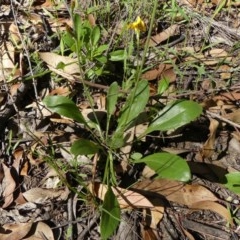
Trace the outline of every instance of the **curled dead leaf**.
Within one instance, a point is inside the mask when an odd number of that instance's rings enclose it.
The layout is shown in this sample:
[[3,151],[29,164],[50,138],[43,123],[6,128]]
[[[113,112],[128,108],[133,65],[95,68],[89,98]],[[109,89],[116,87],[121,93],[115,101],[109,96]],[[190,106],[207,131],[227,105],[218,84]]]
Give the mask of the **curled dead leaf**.
[[[169,77],[171,81],[170,82],[174,81],[176,76],[173,70],[173,65],[171,64],[160,63],[156,68],[149,70],[143,74],[142,74],[141,78],[149,81],[165,77]],[[174,62],[176,61],[174,60],[173,60]]]
[[4,180],[3,178],[4,184],[3,183],[4,189],[3,193],[4,201],[4,205],[3,203],[2,208],[7,208],[14,200],[14,192],[16,188],[16,184],[17,185],[12,175],[12,172],[16,173],[14,168],[12,168],[12,169],[8,167],[4,164],[2,163],[4,174]]
[[188,207],[192,208],[190,209],[201,209],[210,210],[217,213],[222,216],[227,223],[233,224],[233,220],[229,211],[229,210],[220,204],[212,201],[199,201],[201,202],[196,202]]
[[3,240],[20,240],[24,238],[28,233],[30,230],[32,226],[32,223],[18,223],[16,224],[4,224],[0,229],[0,239]]
[[215,145],[216,132],[219,125],[219,122],[216,120],[211,118],[210,120],[210,124],[209,129],[210,133],[208,138],[206,142],[204,143],[203,148],[201,153],[203,157],[207,157],[207,158],[211,157],[214,153]]
[[[64,56],[62,56],[52,52],[40,52],[39,55],[41,59],[54,69],[59,70],[57,71],[62,72],[68,74],[76,74],[80,73],[79,66],[76,59]],[[62,65],[64,66],[59,66]]]
[[181,204],[189,206],[197,202],[202,201],[217,201],[218,199],[213,193],[206,188],[200,185],[195,185],[185,184],[181,182],[172,180],[162,179],[157,179],[153,180],[145,180],[141,182],[139,182],[133,185],[132,190],[140,193],[144,195],[145,196],[151,196],[151,193],[159,194],[159,197],[163,196],[169,201],[175,202]]
[[[121,208],[151,208],[154,206],[153,205],[147,198],[140,194],[136,192],[118,187],[112,187],[113,192],[117,198],[118,201]],[[98,183],[94,183],[94,186],[93,184],[89,184],[88,189],[89,187],[90,192],[99,198],[99,199],[104,200],[105,195],[107,191],[107,185],[102,184]]]
[[234,122],[235,123],[240,124],[240,111],[238,108],[237,110],[233,112],[226,115],[225,117],[230,120]]
[[67,193],[69,193],[67,189],[51,189],[37,188],[33,188],[23,193],[23,195],[26,200],[30,202],[41,202],[41,203],[45,201],[48,199],[60,198],[64,200],[66,196],[64,196],[69,194]]
[[41,239],[54,240],[54,237],[52,229],[46,224],[43,222],[37,222],[32,224],[34,225],[33,226],[28,234],[28,237],[24,238],[24,240],[36,240]]
[[170,37],[175,35],[178,27],[178,25],[176,24],[172,25],[170,27],[156,35],[151,37],[149,44],[149,46],[156,46],[162,42],[163,42],[170,38]]

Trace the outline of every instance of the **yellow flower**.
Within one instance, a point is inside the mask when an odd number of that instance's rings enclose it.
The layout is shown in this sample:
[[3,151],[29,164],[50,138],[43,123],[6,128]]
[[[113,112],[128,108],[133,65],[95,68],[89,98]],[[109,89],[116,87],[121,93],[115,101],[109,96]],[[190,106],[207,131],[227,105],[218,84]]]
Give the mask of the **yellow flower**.
[[142,19],[138,16],[135,22],[129,24],[128,27],[129,29],[133,29],[138,36],[140,32],[140,31],[144,32],[146,31],[146,27],[145,24]]

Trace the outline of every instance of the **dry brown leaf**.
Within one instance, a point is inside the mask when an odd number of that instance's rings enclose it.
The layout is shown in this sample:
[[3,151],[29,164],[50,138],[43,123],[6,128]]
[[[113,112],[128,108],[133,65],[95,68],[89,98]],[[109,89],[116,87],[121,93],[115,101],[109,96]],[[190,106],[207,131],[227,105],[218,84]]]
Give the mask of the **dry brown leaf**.
[[202,106],[204,110],[208,110],[210,108],[218,106],[217,105],[216,100],[215,102],[212,98],[210,99],[207,98],[205,99],[204,100],[201,104],[201,106]]
[[213,82],[209,79],[203,79],[202,83],[201,84],[201,88],[206,91],[210,89],[211,89],[212,83]]
[[179,0],[179,4],[184,5],[191,7],[195,7],[194,8],[198,5],[202,5],[204,1],[205,0]]
[[238,108],[237,110],[231,113],[225,115],[226,118],[234,122],[235,123],[236,123],[240,124],[240,111]]
[[143,74],[142,74],[141,78],[149,81],[154,80],[160,77],[161,74],[166,70],[173,67],[171,66],[173,65],[167,64],[162,63],[160,64],[154,69],[148,71]]
[[56,68],[50,65],[48,65],[49,70],[52,71],[66,79],[68,79],[70,81],[75,81],[75,76],[74,76],[71,74],[65,72],[60,69],[56,69]]
[[37,166],[43,162],[45,161],[43,160],[45,159],[41,158],[41,156],[38,156],[38,158],[34,158],[33,155],[34,155],[33,152],[29,152],[27,155],[28,161],[29,159],[30,164],[34,165],[38,165]]
[[17,92],[21,84],[22,83],[15,83],[17,84],[12,84],[10,87],[10,92],[11,96],[14,96]]
[[12,42],[16,45],[18,45],[21,41],[21,39],[19,34],[18,27],[13,23],[12,23],[9,28],[9,36]]
[[18,223],[16,224],[7,224],[3,225],[0,229],[0,239],[3,240],[22,240],[27,235],[30,230],[32,226],[32,223]]
[[141,235],[143,240],[157,240],[158,238],[154,232],[153,229],[149,228],[145,228],[141,226]]
[[46,0],[42,1],[44,0],[34,0],[34,3],[35,9],[41,9],[42,11],[42,8],[52,11],[54,11],[54,9],[56,9],[56,6],[58,10],[62,9],[66,10],[66,6],[63,2],[59,1]]
[[[166,78],[169,74],[168,71],[169,70],[173,71],[173,66],[172,64],[168,64],[162,63],[160,64],[154,69],[148,71],[143,74],[142,74],[141,78],[149,81],[153,80],[158,79],[165,76],[166,74]],[[170,77],[172,78],[171,75]],[[175,60],[174,61],[175,63]]]
[[122,171],[125,172],[128,170],[129,164],[129,156],[131,152],[132,147],[132,143],[134,139],[135,127],[136,126],[132,127],[126,131],[124,133],[124,139],[126,139],[125,147],[124,145],[121,149],[122,156],[121,163]]
[[207,65],[214,65],[219,63],[219,61],[221,61],[226,60],[230,62],[232,59],[232,57],[228,57],[228,53],[223,49],[214,48],[216,49],[212,49],[208,52],[207,53],[209,54],[206,54],[207,59],[203,62]]
[[182,230],[187,238],[189,240],[195,240],[195,239],[192,234],[188,231],[186,229],[182,228]]
[[54,1],[50,0],[44,0],[46,1],[42,2],[41,6],[45,8],[52,8],[56,5],[54,5]]
[[0,183],[1,185],[4,178],[4,172],[3,167],[3,163],[0,163]]
[[[152,208],[153,206],[152,204],[147,198],[140,194],[136,192],[118,187],[112,187],[113,192],[117,198],[118,201],[121,208]],[[92,194],[96,195],[99,199],[104,200],[105,195],[107,191],[107,185],[102,184],[98,183],[94,183],[94,187],[91,183],[88,187]]]
[[151,222],[150,227],[153,229],[157,229],[158,222],[159,223],[162,219],[164,214],[164,210],[165,210],[163,206],[154,206],[154,207],[149,209],[151,213]]
[[33,224],[37,224],[31,229],[28,235],[32,235],[29,237],[23,239],[25,240],[39,240],[41,239],[54,240],[54,237],[52,229],[46,224],[42,222],[38,222]]
[[234,2],[230,0],[229,0],[227,6],[232,6],[239,7],[240,6],[240,2],[238,1]]
[[184,59],[186,62],[191,62],[202,61],[206,58],[205,57],[202,53],[197,53],[186,50],[188,51],[185,51],[191,55],[189,56]]
[[96,24],[96,20],[93,14],[88,14],[88,20],[91,26],[94,27]]
[[171,83],[175,82],[176,80],[176,76],[177,76],[173,68],[168,69],[166,70],[162,73],[160,81],[162,79],[166,79]]
[[14,155],[15,160],[20,161],[22,159],[24,151],[22,147],[20,147],[16,149],[15,150],[13,153],[13,157]]
[[[52,52],[40,52],[39,55],[42,60],[50,66],[55,69],[61,72],[68,74],[78,74],[80,73],[79,66],[77,62],[77,59],[74,59],[70,57],[62,56]],[[63,69],[58,67],[60,64],[64,64],[64,65]]]
[[177,50],[180,52],[185,52],[183,53],[192,55],[199,52],[201,49],[199,47],[195,47],[194,45],[194,47],[188,46],[184,47],[181,47]]
[[239,143],[240,141],[240,133],[237,131],[233,131],[231,134],[235,140],[236,139]]
[[69,87],[65,87],[61,86],[63,87],[58,87],[53,90],[48,94],[50,95],[56,95],[67,96],[71,93]]
[[192,209],[201,209],[210,210],[215,212],[222,216],[226,221],[232,225],[233,224],[233,220],[230,213],[228,209],[218,203],[210,201],[200,201],[202,202],[197,202],[189,206]]
[[24,160],[20,171],[20,175],[23,176],[28,176],[29,168],[29,161],[25,159]]
[[231,101],[235,101],[240,100],[240,92],[236,91],[231,91],[223,93],[222,93],[212,98],[216,101],[216,100]]
[[68,119],[64,117],[60,117],[62,118],[50,118],[50,121],[55,123],[68,124],[72,124],[74,121],[72,119]]
[[208,138],[206,142],[204,143],[203,148],[201,152],[202,156],[205,157],[209,158],[210,157],[214,154],[216,133],[217,129],[219,125],[219,123],[218,121],[214,119],[210,119],[210,124],[209,129],[210,133]]
[[28,15],[28,19],[30,20],[32,24],[37,25],[38,24],[42,24],[42,19],[40,14],[37,14],[33,12],[30,12]]
[[212,57],[216,58],[223,57],[227,57],[228,55],[228,54],[224,49],[218,48],[213,48],[215,49],[211,49],[208,53],[207,51],[208,54],[206,55],[210,55]]
[[6,208],[14,201],[14,197],[13,194],[16,188],[16,183],[12,176],[11,172],[11,168],[7,167],[4,163],[2,163],[4,174],[4,182],[5,188],[3,192],[4,202],[2,208]]
[[18,205],[21,205],[27,203],[26,199],[24,198],[22,193],[21,191],[15,201]]
[[218,5],[222,3],[224,3],[224,6],[222,7],[230,6],[232,4],[232,0],[228,0],[224,2],[221,0],[211,0],[211,3],[214,5]]
[[146,165],[143,170],[142,172],[142,176],[147,179],[149,179],[155,175],[156,173],[156,172]]
[[218,69],[218,71],[221,71],[220,76],[222,80],[226,80],[232,77],[230,76],[232,75],[230,71],[231,67],[230,69],[230,66],[225,64],[226,65],[221,65]]
[[61,196],[63,196],[66,191],[66,189],[49,189],[37,188],[33,188],[23,193],[24,198],[29,202],[43,202],[47,199],[61,198]]
[[6,43],[1,45],[0,48],[0,64],[1,62],[0,69],[0,81],[3,81],[7,79],[11,78],[11,80],[15,79],[15,78],[20,76],[20,71],[19,69],[15,67],[15,50],[11,42],[6,42]]
[[228,53],[224,50],[223,49],[219,49],[215,48],[217,49],[212,49],[204,54],[200,53],[191,52],[191,48],[190,51],[187,49],[186,48],[187,52],[191,53],[192,56],[190,56],[185,58],[185,61],[192,62],[200,61],[204,63],[204,64],[208,66],[212,66],[218,64],[220,63],[218,62],[225,61],[223,60],[230,62],[232,59],[232,57],[228,57]]
[[149,44],[149,46],[156,46],[162,42],[163,42],[170,38],[170,37],[175,35],[177,30],[178,26],[176,23],[175,25],[173,25],[168,28],[162,32],[151,37]]
[[145,195],[147,194],[146,190],[147,191],[151,194],[151,192],[159,194],[165,197],[167,200],[181,204],[189,206],[195,203],[196,202],[209,200],[208,201],[218,201],[218,197],[217,199],[214,194],[204,187],[199,185],[194,185],[184,184],[184,183],[172,180],[162,179],[157,179],[155,180],[145,180],[141,182],[137,183],[132,187],[133,191],[137,191]]
[[49,19],[49,22],[51,26],[52,31],[54,32],[67,31],[67,29],[71,29],[73,27],[73,23],[71,19],[67,18],[52,18],[54,19]]

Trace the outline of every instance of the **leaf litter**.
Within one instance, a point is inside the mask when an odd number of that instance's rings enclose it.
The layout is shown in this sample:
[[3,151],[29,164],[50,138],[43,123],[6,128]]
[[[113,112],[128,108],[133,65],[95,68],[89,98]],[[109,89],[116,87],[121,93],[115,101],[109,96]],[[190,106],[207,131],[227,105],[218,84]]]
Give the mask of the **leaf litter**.
[[[134,222],[140,221],[141,234],[140,239],[167,239],[166,232],[161,231],[164,221],[179,239],[212,239],[222,232],[223,239],[239,238],[239,210],[239,195],[227,189],[223,173],[236,173],[240,172],[239,161],[239,85],[238,81],[239,69],[239,37],[239,5],[237,1],[187,1],[177,0],[176,5],[190,17],[186,20],[181,16],[175,16],[174,23],[166,16],[167,26],[156,26],[150,40],[150,48],[141,78],[147,80],[151,91],[151,107],[182,97],[202,104],[205,111],[198,120],[179,129],[167,129],[168,132],[146,136],[139,147],[134,145],[135,137],[141,136],[147,127],[142,123],[125,131],[125,135],[131,134],[126,146],[121,147],[120,167],[114,165],[120,185],[112,189],[122,212],[126,211],[125,221]],[[2,88],[1,113],[2,117],[7,119],[7,125],[1,128],[4,135],[1,152],[1,185],[0,189],[1,197],[0,239],[64,239],[70,226],[79,229],[71,233],[71,239],[78,239],[78,235],[99,240],[98,217],[90,229],[86,223],[96,210],[94,203],[94,197],[103,201],[108,187],[102,183],[97,154],[92,164],[92,156],[82,156],[84,165],[70,153],[70,148],[76,139],[85,139],[89,133],[80,126],[84,120],[90,121],[92,103],[86,100],[77,80],[84,84],[76,57],[53,52],[60,45],[59,37],[63,31],[72,31],[73,25],[65,4],[49,1],[35,1],[33,5],[26,1],[22,7],[13,1],[11,2],[19,11],[11,10],[9,3],[0,8],[5,11],[1,16],[1,35],[9,33],[1,47],[0,79]],[[165,148],[169,153],[177,152],[187,160],[193,177],[192,183],[184,183],[173,180],[159,179],[154,178],[155,171],[146,167],[139,169],[128,164],[134,152],[140,152],[143,156],[160,151]],[[81,123],[76,123],[47,110],[40,100],[47,96],[68,96],[74,99],[79,109],[83,110],[83,114],[75,118]],[[98,81],[90,83],[89,87],[97,110],[106,112],[106,106],[103,102],[111,82],[96,77]],[[112,18],[112,27],[104,32],[104,38],[113,43],[116,36],[113,31],[114,25],[119,26],[127,19],[121,18],[121,24],[116,19]],[[86,17],[92,27],[100,25],[101,17],[94,11]],[[165,79],[170,83],[169,89],[158,99],[158,84]],[[22,96],[18,94],[22,80],[34,82],[29,91],[25,91]],[[116,70],[120,66],[112,64],[112,73],[118,80],[123,77]],[[110,8],[115,14],[127,12],[111,3]],[[38,52],[39,64],[35,61],[33,52]],[[119,114],[118,106],[111,111],[112,115]],[[88,188],[91,193],[81,191],[85,184]],[[138,232],[139,226],[133,225],[132,232]],[[4,111],[14,104],[15,111]],[[37,13],[31,14],[22,14],[30,9]],[[146,43],[145,37],[141,37],[142,47]],[[85,236],[81,230],[85,228],[89,229]],[[55,154],[50,157],[50,149],[54,149]],[[131,217],[137,212],[138,216],[133,221]],[[123,34],[124,26],[116,34]],[[122,231],[121,238],[125,238],[126,232]],[[199,226],[207,228],[205,233]],[[94,67],[88,65],[85,71]],[[73,205],[73,197],[78,204]],[[56,231],[56,226],[64,232]],[[133,110],[130,116],[136,117]],[[184,219],[180,223],[175,219]],[[16,101],[24,103],[19,106]],[[123,40],[121,48],[125,47]]]

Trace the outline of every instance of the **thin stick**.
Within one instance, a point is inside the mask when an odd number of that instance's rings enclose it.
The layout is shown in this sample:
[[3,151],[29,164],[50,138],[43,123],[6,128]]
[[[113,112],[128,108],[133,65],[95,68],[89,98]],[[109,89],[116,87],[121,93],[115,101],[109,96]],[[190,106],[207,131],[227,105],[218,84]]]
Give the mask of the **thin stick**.
[[211,112],[207,110],[206,112],[208,116],[213,117],[211,118],[215,118],[227,123],[232,126],[238,128],[240,128],[240,125],[236,123],[234,123],[234,122],[223,117],[218,114]]

